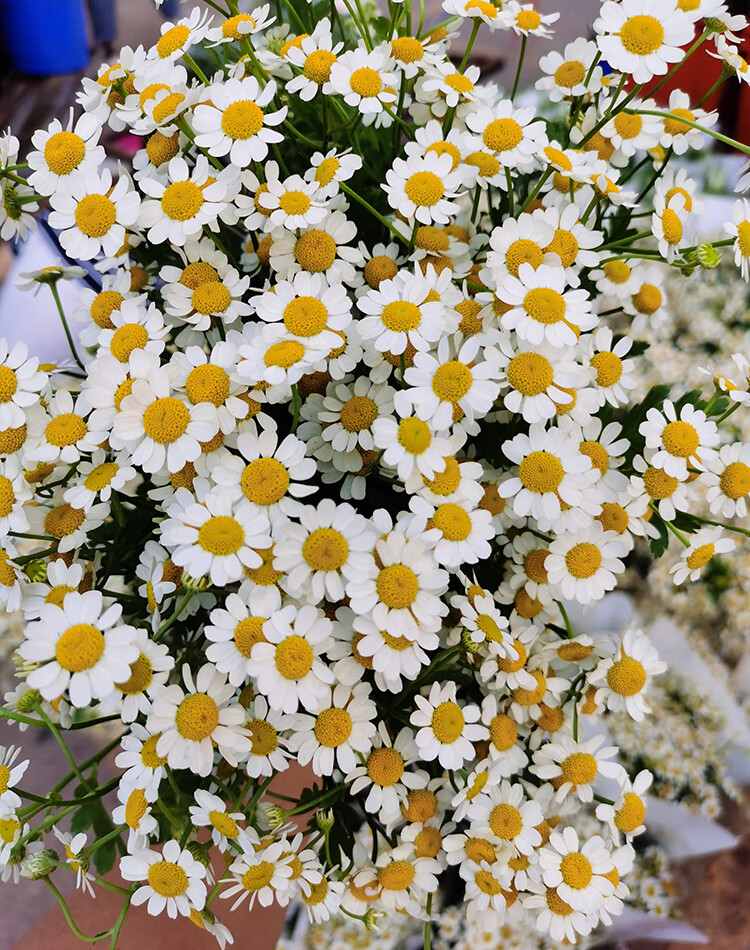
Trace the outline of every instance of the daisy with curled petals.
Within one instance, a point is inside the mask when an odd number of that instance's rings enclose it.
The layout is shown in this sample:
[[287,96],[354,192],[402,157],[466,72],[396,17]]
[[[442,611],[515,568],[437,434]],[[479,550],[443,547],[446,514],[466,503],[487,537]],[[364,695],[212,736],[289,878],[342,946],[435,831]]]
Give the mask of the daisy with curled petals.
[[183,687],[178,683],[169,684],[155,697],[145,727],[152,733],[161,733],[155,749],[157,755],[166,756],[170,769],[188,769],[196,775],[205,776],[210,773],[214,760],[214,747],[232,765],[236,766],[249,750],[250,742],[244,730],[245,710],[235,701],[235,689],[211,663],[205,663],[195,675],[186,664],[182,669]]
[[[417,640],[410,640],[404,636],[396,637],[383,630],[367,616],[355,616],[352,622],[353,635],[347,646],[350,656],[353,649],[357,656],[365,661],[365,668],[371,667],[375,674],[375,682],[378,688],[395,693],[402,689],[402,679],[412,683],[421,670],[430,663],[427,651],[437,649],[440,640],[435,632],[421,629]],[[335,670],[338,674],[341,667],[338,663]]]
[[142,789],[148,801],[153,801],[157,798],[159,785],[166,776],[167,757],[156,755],[156,745],[160,737],[159,733],[151,734],[139,723],[135,722],[130,725],[130,730],[123,738],[121,743],[122,751],[117,754],[115,764],[124,771],[120,778],[119,787],[129,791],[135,788]]
[[724,224],[724,231],[731,237],[735,239],[733,247],[734,253],[734,261],[745,281],[750,280],[750,206],[746,198],[740,198],[734,203],[732,211],[732,222]]
[[87,835],[83,832],[73,835],[69,832],[63,832],[53,824],[52,829],[55,836],[63,846],[68,866],[76,873],[76,887],[86,892],[91,896],[95,897],[94,889],[91,883],[95,878],[88,870],[89,862],[85,854],[85,850],[87,842]]
[[416,473],[428,479],[432,479],[446,468],[445,458],[451,454],[451,441],[445,437],[437,436],[426,422],[414,415],[405,415],[400,421],[391,416],[382,416],[375,419],[372,425],[373,438],[377,448],[384,451],[381,463],[396,470],[400,479],[405,482]]
[[103,163],[105,156],[104,148],[98,144],[102,126],[91,113],[83,113],[73,125],[73,109],[65,128],[58,119],[52,121],[46,130],[37,130],[32,137],[33,151],[29,152],[27,160],[32,171],[28,179],[29,184],[41,195],[52,195],[59,189],[95,171]]
[[653,677],[666,671],[666,664],[660,660],[648,637],[636,629],[628,629],[624,635],[618,650],[611,656],[601,660],[587,681],[593,686],[605,687],[606,707],[616,711],[624,710],[636,721],[641,721],[650,709],[643,697]]
[[126,236],[126,228],[134,225],[139,216],[140,194],[133,189],[131,179],[123,171],[113,187],[110,171],[106,169],[100,174],[92,173],[69,184],[67,188],[55,191],[50,200],[52,210],[49,216],[49,224],[60,232],[59,239],[63,248],[70,257],[79,260],[92,260],[102,251],[107,257],[114,255],[123,244]]
[[340,683],[335,685],[332,694],[320,701],[305,714],[299,713],[293,717],[293,732],[289,742],[290,751],[295,752],[299,763],[304,766],[311,762],[313,772],[319,776],[331,776],[337,768],[344,773],[350,772],[356,765],[360,757],[369,752],[376,729],[374,721],[377,715],[375,704],[370,698],[370,685],[365,683],[359,683],[352,689]]
[[559,19],[560,14],[556,12],[544,15],[535,10],[532,4],[520,4],[515,0],[511,0],[504,9],[502,18],[505,22],[506,28],[512,29],[518,36],[532,36],[548,38],[553,36],[553,31],[549,29],[550,25]]
[[601,90],[603,71],[600,65],[592,66],[597,56],[597,44],[580,36],[573,42],[567,44],[562,53],[555,51],[542,56],[539,62],[540,69],[546,75],[541,79],[537,80],[535,88],[545,93],[551,102],[555,102],[579,96],[592,96]]
[[134,643],[139,652],[135,661],[131,663],[129,675],[126,680],[115,682],[112,693],[101,700],[101,712],[117,711],[124,723],[131,723],[138,717],[139,713],[148,714],[152,699],[163,688],[174,665],[174,660],[165,644],[153,641],[144,628],[137,628]]
[[466,761],[470,761],[476,756],[472,743],[487,738],[487,729],[479,722],[481,715],[479,707],[473,704],[459,705],[456,696],[456,684],[434,682],[427,697],[418,694],[413,698],[417,707],[410,717],[410,723],[418,729],[414,738],[421,757],[425,761],[437,760],[444,769],[460,769]]
[[544,882],[549,887],[554,888],[560,898],[576,910],[589,913],[597,911],[604,897],[611,895],[614,890],[614,884],[607,876],[614,868],[612,856],[600,836],[595,835],[581,843],[575,830],[567,825],[560,833],[552,831],[548,844],[539,851],[539,860]]
[[501,845],[506,842],[510,843],[517,853],[528,855],[543,842],[537,827],[544,821],[544,815],[538,801],[526,797],[523,786],[504,780],[497,784],[488,784],[469,806],[470,833],[478,837],[488,838],[491,842]]
[[514,345],[509,337],[504,336],[497,341],[497,348],[493,356],[504,376],[501,380],[501,389],[508,386],[501,394],[505,408],[520,415],[531,424],[543,422],[554,417],[561,407],[573,401],[573,394],[582,381],[582,368],[574,359],[575,350],[556,347],[543,343],[537,345],[523,344]]
[[161,24],[160,37],[149,54],[150,58],[157,58],[163,60],[173,60],[179,58],[195,44],[207,37],[211,21],[211,17],[207,11],[194,8],[187,17],[182,18],[175,24],[168,22]]
[[625,777],[625,771],[619,763],[610,760],[614,758],[618,751],[615,747],[601,747],[605,737],[600,735],[582,742],[575,741],[572,737],[561,735],[558,741],[545,744],[533,754],[534,764],[530,766],[530,770],[545,781],[551,781],[557,790],[555,800],[562,801],[570,794],[575,794],[584,804],[593,800],[593,786],[599,776],[620,781]]
[[506,22],[501,16],[501,10],[494,4],[485,0],[443,0],[442,9],[451,17],[458,17],[464,19],[473,19],[477,25],[484,22],[493,32],[497,29],[508,29]]
[[39,402],[39,394],[47,382],[48,378],[46,373],[39,370],[39,361],[37,357],[28,358],[28,346],[21,340],[9,348],[7,340],[3,338],[0,342],[0,430],[21,428],[26,422],[26,414],[25,410]]
[[651,230],[656,241],[660,253],[670,264],[679,252],[679,245],[686,242],[686,227],[689,218],[684,195],[677,193],[668,199],[657,191],[653,201],[654,211],[651,217]]
[[234,503],[247,499],[255,510],[263,513],[269,526],[280,516],[295,517],[302,507],[301,499],[313,493],[316,487],[305,483],[316,473],[315,460],[305,457],[305,443],[290,433],[281,442],[275,428],[263,428],[258,432],[249,429],[241,432],[237,439],[237,448],[240,455],[225,455],[210,476],[221,492]]
[[299,45],[295,44],[289,48],[286,57],[291,64],[302,71],[286,83],[286,92],[297,94],[303,102],[309,102],[316,96],[330,79],[331,66],[336,62],[343,43],[334,43],[331,31],[331,23],[327,20],[319,20],[311,35],[300,37]]
[[196,803],[188,808],[193,827],[206,827],[211,829],[211,837],[214,845],[224,850],[229,847],[229,843],[237,840],[240,834],[240,827],[238,823],[244,820],[244,814],[240,812],[229,813],[224,800],[200,788],[195,791],[194,798]]
[[459,419],[465,416],[470,421],[481,418],[489,412],[499,393],[498,372],[496,365],[488,360],[479,360],[480,341],[470,337],[458,346],[445,337],[440,340],[436,353],[416,352],[413,365],[405,370],[404,377],[407,388],[394,394],[394,406],[402,416],[413,410],[416,415],[439,431],[447,430],[452,424],[456,410],[460,411]]
[[88,511],[98,501],[109,502],[113,493],[129,494],[133,490],[131,486],[137,477],[136,471],[128,463],[131,457],[126,453],[120,453],[115,457],[101,449],[96,448],[89,461],[79,462],[77,476],[72,486],[66,490],[63,497],[73,508],[79,508]]
[[615,341],[612,331],[609,327],[598,327],[595,332],[589,339],[589,365],[595,374],[593,384],[599,396],[601,405],[608,403],[616,407],[629,401],[630,397],[629,392],[638,386],[632,375],[635,364],[627,355],[632,346],[632,340],[625,336]]
[[409,505],[414,515],[410,529],[424,536],[433,546],[434,557],[439,565],[454,569],[464,564],[476,563],[489,557],[492,550],[490,542],[496,537],[491,513],[462,500],[452,502],[432,503],[422,496],[412,496]]
[[451,605],[461,613],[461,629],[466,632],[471,643],[476,644],[491,642],[496,646],[497,655],[501,655],[505,647],[506,654],[515,658],[516,654],[512,646],[512,638],[508,631],[508,621],[500,612],[494,600],[488,592],[470,596],[454,595],[451,599]]
[[365,124],[371,124],[375,117],[383,111],[385,106],[392,107],[397,99],[398,80],[392,69],[389,45],[384,43],[369,51],[361,47],[345,52],[331,65],[329,77],[322,90],[325,95],[341,95],[346,104],[358,110],[365,118]]
[[166,467],[169,472],[179,472],[187,462],[194,462],[202,452],[201,444],[213,438],[218,430],[218,418],[215,406],[209,402],[193,405],[173,394],[172,372],[166,365],[152,373],[148,379],[134,379],[130,394],[123,398],[120,410],[115,417],[111,438],[113,449],[125,448],[132,453],[132,464],[149,473],[155,473]]
[[121,623],[122,606],[115,603],[104,610],[101,592],[91,591],[81,594],[75,591],[66,595],[62,605],[46,604],[40,609],[38,620],[25,628],[25,640],[18,650],[24,660],[39,665],[26,677],[29,688],[38,689],[44,699],[53,701],[67,691],[71,704],[78,708],[85,708],[94,699],[102,699],[112,692],[116,682],[126,682],[131,675],[131,666],[139,657],[135,627]]
[[650,464],[683,481],[689,477],[688,465],[703,469],[705,460],[714,454],[713,447],[719,443],[719,435],[716,423],[706,417],[706,413],[688,403],[679,410],[679,415],[672,400],[664,400],[663,411],[653,407],[648,410],[646,420],[639,425],[639,433],[644,436]]
[[192,170],[183,157],[178,155],[170,160],[167,170],[167,183],[153,178],[143,178],[140,183],[141,190],[149,197],[141,207],[138,224],[148,230],[148,240],[156,244],[168,241],[171,245],[182,246],[200,234],[204,225],[211,225],[226,208],[226,186],[220,176],[211,176],[207,159],[203,155],[199,155]]
[[643,800],[653,781],[653,775],[646,770],[641,770],[632,781],[627,776],[620,784],[620,794],[612,804],[602,803],[596,807],[596,817],[609,825],[615,842],[620,842],[620,834],[625,835],[626,840],[630,841],[632,837],[642,834],[646,830],[644,822],[646,814],[646,806]]
[[398,272],[393,279],[384,279],[379,282],[377,289],[372,289],[358,298],[357,307],[365,316],[360,318],[357,325],[361,338],[380,351],[400,355],[410,346],[420,351],[431,349],[450,328],[457,325],[457,319],[449,322],[449,315],[443,303],[439,300],[430,299],[431,284],[423,275],[403,270]]
[[372,747],[362,764],[357,764],[346,776],[346,784],[351,783],[352,795],[368,790],[364,803],[365,812],[377,814],[387,826],[397,821],[401,816],[401,805],[405,800],[408,789],[420,787],[421,779],[406,767],[416,760],[417,754],[412,731],[406,726],[392,740],[385,725],[381,720],[372,739]]
[[189,850],[182,850],[178,841],[169,839],[164,845],[161,853],[153,850],[142,849],[121,858],[119,869],[124,881],[144,882],[134,893],[131,901],[136,907],[147,902],[147,912],[155,917],[166,909],[168,917],[189,916],[193,908],[200,909],[204,906],[206,897],[206,868],[192,856]]
[[356,874],[354,881],[356,887],[370,890],[374,887],[380,887],[378,904],[387,912],[405,911],[415,913],[424,906],[427,895],[436,891],[438,886],[438,876],[442,870],[440,863],[433,858],[417,857],[413,843],[406,842],[392,849],[381,850],[374,867],[365,869]]
[[736,543],[729,538],[722,538],[722,526],[705,528],[692,535],[690,546],[684,549],[679,562],[670,569],[675,585],[680,585],[686,580],[694,581],[698,580],[704,568],[715,555],[725,554],[735,549]]
[[540,530],[547,530],[560,515],[561,502],[574,507],[580,503],[584,493],[595,481],[598,473],[593,473],[590,459],[582,454],[576,441],[559,428],[545,429],[543,423],[530,426],[528,435],[520,434],[502,444],[502,451],[509,460],[518,466],[518,473],[498,486],[498,493],[505,498],[511,498],[514,511],[521,517],[531,516],[539,521]]
[[318,227],[306,229],[297,236],[284,229],[278,229],[274,232],[270,252],[270,265],[279,280],[289,280],[300,271],[322,275],[330,286],[340,283],[351,284],[356,283],[357,277],[355,267],[362,263],[362,255],[357,249],[348,245],[356,237],[357,227],[342,211],[333,210],[321,221]]
[[290,336],[310,343],[315,349],[334,348],[341,342],[336,332],[346,331],[351,322],[351,302],[345,288],[340,283],[329,287],[324,276],[316,273],[299,272],[289,280],[279,280],[272,288],[253,298],[252,305],[258,317],[269,323],[282,323]]
[[242,580],[245,567],[258,568],[262,561],[256,550],[270,547],[271,539],[266,516],[246,501],[235,503],[221,490],[199,492],[197,497],[184,488],[179,488],[167,510],[168,517],[161,523],[161,541],[170,550],[173,562],[184,569],[194,578],[209,576],[216,587]]
[[709,51],[709,55],[718,60],[725,66],[730,73],[734,73],[735,77],[741,82],[750,83],[750,71],[747,60],[740,54],[739,48],[728,43],[725,35],[717,35],[715,39],[716,52],[714,53]]
[[531,170],[535,156],[547,142],[544,123],[537,120],[535,111],[532,107],[515,108],[509,99],[498,100],[494,107],[480,106],[471,114],[467,115],[466,120],[467,127],[481,138],[484,148],[496,157],[503,166],[522,171]]
[[411,641],[418,641],[422,630],[431,633],[437,631],[448,608],[440,599],[447,587],[448,573],[438,568],[430,546],[420,538],[409,538],[400,530],[391,528],[391,518],[382,509],[374,512],[375,524],[381,535],[377,541],[367,572],[347,584],[346,591],[352,610],[357,614],[370,614],[374,623],[393,637],[405,637]]
[[712,514],[719,514],[726,519],[735,517],[746,518],[748,509],[747,499],[750,494],[750,443],[738,442],[730,445],[723,445],[706,463],[707,470],[701,474],[699,480],[708,487],[706,498]]
[[576,344],[579,332],[594,329],[599,319],[591,311],[591,305],[586,291],[580,289],[566,290],[565,273],[563,269],[542,264],[535,270],[528,262],[519,266],[519,277],[506,276],[498,287],[497,296],[511,308],[501,318],[501,325],[508,330],[515,330],[520,339],[536,345],[545,340],[553,346],[572,346]]
[[209,643],[206,651],[206,658],[213,663],[219,671],[227,675],[230,683],[237,688],[243,686],[250,677],[251,664],[250,659],[253,647],[264,639],[263,628],[267,619],[281,607],[281,594],[276,586],[253,588],[247,597],[243,598],[234,593],[228,594],[224,606],[211,611],[209,624],[205,627],[204,634]]
[[600,521],[593,521],[589,526],[579,531],[561,534],[552,541],[545,564],[550,585],[559,589],[565,599],[574,600],[584,604],[600,599],[606,591],[614,589],[617,575],[624,571],[624,565],[621,559],[625,553],[624,541],[614,532],[605,531]]
[[262,775],[268,777],[277,772],[285,771],[289,766],[291,756],[282,740],[284,735],[289,733],[292,721],[290,716],[271,710],[265,696],[257,695],[248,711],[245,727],[250,736],[251,748],[243,767],[249,776],[256,778]]
[[332,624],[320,609],[312,605],[305,605],[299,608],[291,604],[286,604],[264,623],[264,640],[254,645],[251,657],[251,674],[255,679],[257,690],[266,697],[272,710],[287,713],[295,713],[299,707],[311,708],[329,695],[334,676],[320,655],[332,644],[331,634]]
[[655,76],[665,75],[671,64],[679,62],[685,56],[682,47],[690,43],[694,35],[694,26],[691,18],[678,8],[666,8],[657,0],[629,0],[619,3],[608,0],[601,6],[600,15],[594,22],[593,26],[597,36],[597,45],[603,57],[613,70],[631,75],[635,83],[646,83]]
[[285,106],[274,112],[267,112],[266,108],[272,101],[276,93],[276,84],[272,79],[261,89],[256,78],[250,76],[243,79],[231,79],[205,88],[202,101],[194,107],[192,122],[196,134],[195,143],[202,148],[206,148],[211,155],[218,157],[228,156],[232,166],[243,169],[253,162],[261,162],[266,158],[271,144],[277,144],[283,141],[283,135],[273,128],[283,123],[288,110]]
[[28,758],[14,766],[16,760],[21,752],[21,747],[6,746],[0,746],[0,806],[4,809],[11,809],[20,808],[22,803],[21,799],[12,789],[22,778],[29,764]]
[[392,168],[386,172],[386,183],[381,186],[386,193],[390,206],[407,220],[414,218],[422,224],[444,225],[449,223],[451,217],[459,211],[459,205],[451,199],[458,197],[462,184],[462,174],[454,170],[454,162],[452,156],[446,153],[427,152],[422,156],[412,156],[406,159],[395,158]]
[[375,539],[365,519],[349,504],[337,504],[331,499],[324,499],[316,506],[305,506],[298,514],[300,523],[289,521],[279,523],[276,532],[274,567],[284,573],[281,587],[298,598],[317,603],[324,599],[334,603],[343,599],[347,582],[366,570]]

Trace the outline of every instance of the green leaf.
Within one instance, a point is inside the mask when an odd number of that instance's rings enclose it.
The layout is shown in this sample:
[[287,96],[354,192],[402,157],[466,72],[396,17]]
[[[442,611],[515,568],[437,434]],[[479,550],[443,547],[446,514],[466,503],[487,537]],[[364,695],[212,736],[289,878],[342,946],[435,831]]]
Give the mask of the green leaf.
[[92,826],[93,822],[93,816],[89,807],[84,804],[73,816],[70,825],[70,832],[74,835],[86,830]]
[[658,529],[660,537],[651,539],[650,544],[651,551],[654,559],[659,559],[665,552],[669,544],[669,532],[664,521],[658,513],[654,512],[650,523]]
[[114,840],[107,842],[95,851],[93,855],[93,863],[99,875],[103,875],[109,872],[113,867],[115,863],[117,851],[116,845]]

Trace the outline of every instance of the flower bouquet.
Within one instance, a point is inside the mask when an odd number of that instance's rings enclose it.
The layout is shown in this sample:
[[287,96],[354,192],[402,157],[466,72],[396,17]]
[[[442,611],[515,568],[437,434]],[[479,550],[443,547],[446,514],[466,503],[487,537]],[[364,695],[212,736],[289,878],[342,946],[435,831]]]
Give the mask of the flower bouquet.
[[[647,637],[635,627],[615,639],[576,634],[565,605],[589,605],[614,588],[638,543],[660,557],[672,539],[683,548],[679,580],[735,546],[719,523],[691,511],[701,484],[741,505],[750,491],[750,470],[724,421],[747,402],[747,382],[672,395],[667,379],[632,401],[642,329],[660,318],[665,271],[712,267],[726,244],[745,278],[750,264],[750,207],[739,198],[725,240],[692,246],[688,235],[701,198],[676,158],[713,137],[746,150],[714,129],[717,116],[677,91],[663,108],[651,97],[705,43],[724,64],[720,83],[750,76],[734,45],[745,21],[714,0],[606,0],[594,25],[595,36],[540,59],[544,119],[518,85],[529,36],[550,38],[555,17],[514,1],[444,0],[445,20],[427,27],[423,5],[280,1],[241,12],[235,0],[213,1],[163,30],[152,49],[128,49],[81,86],[79,116],[36,133],[25,164],[9,131],[0,142],[1,234],[25,236],[42,198],[69,262],[28,275],[28,286],[51,293],[70,343],[70,361],[42,367],[22,343],[0,348],[0,602],[25,620],[16,666],[20,680],[0,713],[23,729],[46,728],[65,751],[71,770],[43,797],[22,788],[27,763],[12,746],[0,758],[0,873],[5,881],[28,875],[50,888],[79,934],[56,880],[69,870],[92,895],[105,886],[122,895],[122,913],[100,937],[115,947],[128,908],[188,918],[226,945],[233,912],[299,900],[315,923],[341,912],[363,929],[398,911],[417,919],[429,948],[433,909],[457,893],[463,919],[480,932],[508,924],[571,944],[622,911],[635,838],[644,830],[647,772],[631,782],[598,723],[608,709],[643,719],[650,680],[665,668]],[[468,63],[478,31],[511,31],[519,37],[516,79],[503,91]],[[105,165],[103,127],[144,137],[130,171]],[[57,287],[83,265],[95,280],[66,315]],[[98,726],[95,754],[81,763],[67,749],[66,731]],[[297,797],[280,794],[273,780],[294,762],[304,767]],[[459,63],[448,52],[466,20],[472,31]]]

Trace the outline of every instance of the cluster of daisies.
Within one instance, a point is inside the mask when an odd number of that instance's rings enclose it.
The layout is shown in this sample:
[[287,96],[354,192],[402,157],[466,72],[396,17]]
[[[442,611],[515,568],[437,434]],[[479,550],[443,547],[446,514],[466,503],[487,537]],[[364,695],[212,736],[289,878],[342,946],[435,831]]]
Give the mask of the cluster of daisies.
[[[638,336],[662,310],[665,263],[685,270],[714,263],[717,248],[689,244],[690,220],[702,207],[694,181],[668,161],[703,142],[716,118],[676,92],[662,111],[640,89],[705,41],[726,64],[725,78],[747,75],[733,43],[746,23],[717,2],[606,1],[591,39],[542,57],[538,90],[560,110],[550,123],[466,64],[455,67],[447,53],[461,23],[522,36],[551,36],[554,19],[523,3],[445,0],[446,21],[425,32],[407,1],[377,19],[357,10],[316,21],[309,6],[279,23],[266,4],[244,13],[230,0],[225,16],[196,11],[163,30],[153,48],[128,49],[82,86],[79,115],[35,134],[26,166],[10,133],[0,141],[3,237],[29,229],[39,200],[49,199],[49,223],[72,262],[28,275],[28,287],[50,286],[71,345],[70,363],[42,367],[24,344],[0,345],[0,603],[25,617],[16,687],[1,713],[24,727],[48,727],[63,745],[66,727],[116,723],[118,777],[100,783],[97,770],[111,743],[64,778],[48,801],[24,800],[19,751],[10,747],[0,757],[0,875],[44,877],[67,865],[91,892],[117,857],[128,904],[189,919],[227,944],[226,910],[300,901],[317,923],[339,910],[367,926],[398,911],[428,922],[443,874],[459,875],[466,921],[485,932],[513,922],[570,944],[621,912],[651,776],[628,774],[595,724],[608,710],[643,720],[651,679],[665,668],[646,635],[634,628],[615,638],[575,635],[567,608],[592,603],[614,588],[638,542],[662,552],[671,536],[685,548],[675,580],[691,578],[735,543],[689,513],[696,481],[711,487],[722,517],[745,516],[750,457],[718,425],[742,400],[726,387],[671,399],[668,386],[633,400]],[[104,127],[144,138],[130,170],[105,166]],[[740,198],[726,240],[744,277],[750,260],[750,209]],[[57,281],[86,273],[86,287],[71,315],[60,304]],[[54,822],[78,808],[74,830],[43,840]],[[119,802],[110,816],[85,805],[114,789]],[[81,807],[55,804],[74,778],[81,786]],[[577,832],[573,817],[590,814],[595,831]],[[298,784],[275,780],[295,764]]]

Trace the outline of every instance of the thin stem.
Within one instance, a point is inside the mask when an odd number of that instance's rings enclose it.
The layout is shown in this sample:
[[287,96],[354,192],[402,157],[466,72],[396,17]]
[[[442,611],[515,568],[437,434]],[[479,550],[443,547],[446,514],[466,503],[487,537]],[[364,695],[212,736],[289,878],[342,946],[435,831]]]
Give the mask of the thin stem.
[[71,353],[75,361],[81,369],[85,372],[85,367],[78,354],[64,312],[58,290],[54,282],[47,285],[49,286],[57,307],[64,330]]
[[430,950],[431,941],[432,907],[433,894],[429,892],[427,899],[425,911],[426,911],[426,918],[424,926],[424,950]]
[[298,425],[301,405],[301,400],[298,388],[296,384],[292,384],[293,410],[293,419],[291,432],[295,433]]
[[373,206],[352,189],[344,182],[339,182],[339,188],[360,204],[374,216],[378,220],[396,237],[403,243],[408,243],[407,239],[382,215],[373,208]]
[[195,74],[201,81],[206,86],[210,85],[210,82],[201,68],[196,62],[191,55],[186,52],[183,52],[182,59],[188,64]]
[[49,877],[45,877],[43,880],[55,897],[71,930],[78,939],[86,942],[93,943],[97,942],[110,934],[111,930],[92,936],[88,936],[81,931],[76,924],[68,908],[64,897]]
[[[750,147],[738,141],[697,123],[680,115],[679,122],[685,124],[702,132],[726,144],[731,146],[744,154],[750,154]],[[673,118],[672,113],[662,110],[650,110],[632,109],[634,110],[623,109],[628,114],[647,115],[651,115],[663,118]]]
[[481,24],[481,21],[477,18],[474,22],[467,46],[458,71],[462,73],[464,70],[468,61]]
[[729,531],[731,531],[750,537],[750,530],[742,528],[741,527],[702,517],[691,513],[691,517],[704,524],[721,527]]
[[114,925],[111,930],[111,935],[110,950],[115,950],[119,937],[120,932],[122,927],[132,899],[132,891],[130,891],[124,902],[119,915]]
[[90,794],[94,790],[84,776],[66,744],[56,724],[53,723],[46,714],[40,704],[37,704],[35,708],[48,729],[54,736],[72,770],[76,777]]
[[156,641],[161,637],[178,618],[183,609],[192,597],[195,591],[189,590],[182,599],[173,613],[159,628],[152,639]]
[[527,44],[527,34],[522,34],[521,43],[517,67],[511,92],[509,97],[511,102],[514,100],[518,87],[525,56]]

